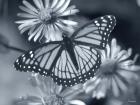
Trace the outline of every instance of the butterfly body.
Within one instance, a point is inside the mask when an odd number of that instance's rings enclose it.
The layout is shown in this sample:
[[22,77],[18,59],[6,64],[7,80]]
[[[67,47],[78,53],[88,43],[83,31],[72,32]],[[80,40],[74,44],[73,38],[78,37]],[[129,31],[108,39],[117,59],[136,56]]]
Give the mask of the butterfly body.
[[111,32],[116,24],[116,21],[114,16],[108,15],[95,19],[81,27],[70,36],[72,37],[63,36],[63,40],[61,41],[55,41],[43,44],[29,51],[18,58],[15,63],[15,68],[19,71],[29,72],[33,72],[38,73],[43,76],[49,76],[59,85],[61,85],[65,87],[72,86],[76,84],[83,83],[89,79],[94,77],[94,76],[96,72],[99,68],[101,63],[101,57],[98,49],[104,49],[108,41],[109,36]]
[[64,49],[66,49],[74,65],[77,70],[79,69],[78,65],[74,51],[74,44],[72,40],[70,40],[72,39],[66,36],[63,36],[63,40],[64,44],[62,45],[64,45]]

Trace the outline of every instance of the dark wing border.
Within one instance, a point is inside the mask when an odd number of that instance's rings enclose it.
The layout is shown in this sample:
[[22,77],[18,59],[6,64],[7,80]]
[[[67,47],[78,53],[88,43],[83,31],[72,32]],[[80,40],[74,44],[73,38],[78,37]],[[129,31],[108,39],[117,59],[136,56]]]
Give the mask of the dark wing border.
[[[72,34],[71,39],[78,44],[82,44],[83,43],[88,46],[96,47],[97,48],[104,49],[108,41],[109,37],[110,34],[116,25],[116,17],[112,15],[107,15],[97,18],[94,19],[88,23],[79,28]],[[104,18],[105,19],[108,21],[107,27],[106,25],[105,30],[101,30],[100,28],[102,27],[98,26],[97,25],[99,32],[99,34],[102,35],[102,39],[101,42],[102,42],[100,46],[91,44],[78,41],[75,41],[76,38],[75,38],[78,33],[83,29],[92,24],[95,24],[96,26],[96,22],[94,21],[98,21],[98,23],[102,23]],[[112,20],[111,20],[107,17],[111,17]],[[107,29],[110,29],[110,31],[107,31]],[[101,31],[104,31],[104,33],[101,33]],[[105,32],[107,35],[104,35]]]

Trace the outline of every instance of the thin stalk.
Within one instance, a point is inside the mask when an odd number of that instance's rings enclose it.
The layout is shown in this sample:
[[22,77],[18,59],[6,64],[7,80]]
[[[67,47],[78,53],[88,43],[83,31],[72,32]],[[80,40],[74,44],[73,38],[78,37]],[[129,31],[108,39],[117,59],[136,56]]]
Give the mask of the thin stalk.
[[6,48],[20,53],[25,53],[27,51],[13,46],[12,46],[2,43],[0,44],[2,45]]

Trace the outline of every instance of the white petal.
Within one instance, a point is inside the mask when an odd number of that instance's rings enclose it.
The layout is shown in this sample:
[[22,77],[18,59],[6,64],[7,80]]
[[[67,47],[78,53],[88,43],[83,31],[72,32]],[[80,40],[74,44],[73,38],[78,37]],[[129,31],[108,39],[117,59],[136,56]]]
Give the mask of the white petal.
[[31,14],[25,13],[18,13],[17,16],[25,18],[34,18],[35,20],[36,16]]
[[125,70],[119,70],[118,73],[121,77],[122,75],[122,79],[123,77],[127,82],[131,82],[132,79],[138,76],[137,75],[137,74],[133,72]]
[[34,27],[33,25],[28,33],[28,35],[30,35],[35,31],[36,25],[34,25]]
[[132,48],[129,48],[128,51],[127,51],[129,56],[133,55],[132,54]]
[[117,53],[117,48],[116,39],[112,39],[111,46],[111,58],[114,58],[118,52]]
[[116,39],[113,39],[111,43],[111,57],[112,59],[116,59],[118,57],[118,53],[120,53],[121,47],[117,45],[117,43]]
[[[127,60],[119,63],[120,68],[124,68],[128,66],[130,66],[135,63],[131,60]],[[126,56],[126,58],[127,58],[127,57]]]
[[64,27],[61,23],[57,22],[58,23],[54,23],[61,29],[65,28]]
[[66,2],[68,1],[66,0],[60,0],[57,4],[53,9],[54,12],[60,9],[65,3]]
[[34,25],[22,24],[20,25],[19,25],[18,29],[21,30],[27,27],[32,27]]
[[93,98],[96,97],[98,99],[104,98],[105,97],[105,93],[100,91],[97,93],[95,93],[97,94],[93,96]]
[[68,7],[70,3],[70,0],[66,0],[66,1],[63,6],[61,6],[57,12],[60,13],[64,12]]
[[61,23],[63,22],[60,21],[58,21],[55,23],[56,25],[59,29],[59,31],[64,31],[62,30],[67,31],[69,31],[67,32],[73,33],[74,30],[73,27],[69,26],[67,26]]
[[59,0],[52,0],[51,8],[54,8],[57,4]]
[[26,105],[42,105],[42,103],[36,103],[32,102],[31,104],[31,102]]
[[48,28],[47,25],[45,29],[44,27],[45,37],[48,41],[49,39],[50,41],[50,37]]
[[135,62],[133,63],[136,63],[139,57],[139,54],[136,54],[134,57],[133,61]]
[[42,0],[33,0],[38,9],[42,10],[40,9],[44,8],[42,5]]
[[92,93],[90,92],[94,91],[95,88],[96,90],[96,86],[97,88],[99,84],[100,86],[101,80],[100,78],[94,81],[89,82],[91,83],[85,84],[84,88],[86,93]]
[[129,68],[129,71],[139,71],[140,70],[140,66],[138,65],[133,65],[129,66],[128,70]]
[[29,24],[36,22],[38,22],[38,19],[29,19],[27,20],[16,21],[15,23],[20,24],[24,23],[22,24],[28,23],[26,24],[30,23]]
[[[73,98],[74,97],[78,94],[84,92],[83,85],[84,84],[77,84],[77,85],[70,87],[66,88],[61,92],[61,96],[65,97],[69,97],[69,99]],[[73,95],[73,93],[74,93],[74,94]]]
[[69,102],[71,103],[69,104],[78,105],[86,105],[83,101],[77,100],[73,100]]
[[76,8],[76,6],[74,5],[69,6],[66,10],[75,10]]
[[95,91],[93,87],[91,86],[89,86],[85,88],[85,92],[89,94],[90,94],[90,93]]
[[109,81],[108,78],[104,78],[102,82],[101,92],[105,94],[106,94],[107,90],[107,86],[109,85],[108,82]]
[[119,62],[121,58],[126,56],[127,52],[126,50],[122,50],[118,53],[117,58],[117,59]]
[[45,0],[41,1],[43,0],[38,0],[40,4],[42,10],[43,7],[44,9],[43,1]]
[[54,28],[51,24],[49,27],[50,32],[49,30],[50,34],[51,41],[56,41]]
[[60,21],[67,25],[74,25],[72,26],[77,25],[78,25],[78,23],[74,21],[70,20],[62,20]]
[[45,7],[46,9],[50,7],[50,0],[45,0]]
[[19,6],[20,9],[25,12],[31,14],[35,16],[37,16],[37,13],[23,6]]
[[128,53],[124,54],[119,60],[119,61],[123,61],[128,59],[130,56],[129,57]]
[[103,80],[102,78],[102,80],[96,89],[97,90],[95,90],[92,92],[96,91],[96,92],[93,96],[99,99],[105,97],[107,90],[106,84],[107,86],[108,84],[109,83],[105,80],[108,80],[104,78]]
[[40,26],[30,35],[28,39],[29,41],[40,31],[43,27],[43,25]]
[[25,0],[23,0],[23,4],[29,9],[36,13],[38,13],[37,9],[28,2]]
[[57,90],[56,91],[57,94],[60,94],[63,88],[62,86],[58,86]]
[[74,27],[69,25],[70,26],[65,26],[63,29],[63,30],[68,32],[69,33],[68,36],[73,34],[74,30],[75,31]]
[[78,9],[74,9],[72,10],[67,10],[60,14],[57,15],[61,16],[74,15],[75,14],[80,11]]
[[111,48],[113,51],[113,48],[117,46],[117,42],[115,38],[113,39],[112,39],[111,44]]
[[119,96],[119,92],[120,94],[119,89],[115,80],[114,79],[113,77],[112,79],[112,89],[113,93],[115,96]]
[[37,33],[34,38],[34,42],[36,42],[39,38],[40,37],[44,26],[42,24],[42,27]]
[[19,27],[19,31],[20,30],[26,27],[32,26],[38,24],[35,22],[27,22],[29,23],[25,22],[24,24],[19,25],[18,29]]
[[44,29],[43,27],[41,38],[40,36],[39,40],[40,42],[42,38],[45,37],[45,36],[47,32],[46,24],[45,26],[44,24]]
[[56,25],[53,25],[55,30],[57,34],[55,34],[56,40],[59,41],[63,40],[62,35],[62,33]]
[[120,57],[119,61],[123,61],[129,58],[132,54],[132,49],[130,47],[127,52],[126,50],[126,54],[123,54],[121,58]]
[[23,33],[33,27],[32,26],[32,25],[24,27],[20,30],[20,32],[22,35]]
[[109,77],[107,82],[106,89],[109,90],[107,89],[111,90],[112,84],[112,78]]
[[106,59],[106,55],[105,50],[101,50],[101,60],[103,63]]
[[107,43],[106,48],[107,58],[110,58],[111,53],[110,55],[111,52],[109,51],[111,50],[109,45]]
[[112,50],[111,48],[111,59],[116,59],[117,56],[120,50],[120,47],[117,46],[117,47]]
[[126,92],[127,90],[127,86],[124,84],[122,80],[120,80],[120,78],[116,76],[115,77],[116,81],[118,84],[118,85],[122,91],[122,92]]

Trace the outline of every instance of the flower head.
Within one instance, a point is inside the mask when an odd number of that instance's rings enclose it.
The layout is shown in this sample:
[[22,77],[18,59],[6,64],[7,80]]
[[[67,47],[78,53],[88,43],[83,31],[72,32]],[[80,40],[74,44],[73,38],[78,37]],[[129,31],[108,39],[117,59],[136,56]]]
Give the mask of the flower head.
[[78,12],[78,9],[73,5],[69,7],[68,7],[70,3],[71,0],[33,0],[34,4],[35,5],[31,5],[28,1],[24,0],[23,1],[24,6],[19,6],[19,7],[23,12],[24,13],[19,13],[18,16],[24,18],[23,20],[17,21],[15,22],[20,25],[18,27],[21,33],[23,33],[28,30],[29,32],[28,31],[29,39],[28,37],[29,42],[32,38],[35,42],[37,41],[41,41],[44,37],[45,41],[50,41],[61,40],[62,38],[62,34],[64,31],[69,32],[73,32],[74,27],[77,25],[77,22],[70,20],[67,19],[67,17],[75,14]]
[[132,49],[125,50],[121,50],[121,47],[118,45],[117,44],[115,39],[113,39],[110,46],[108,44],[105,50],[101,51],[102,59],[102,63],[100,68],[98,72],[96,73],[95,78],[94,78],[90,80],[84,84],[84,88],[87,93],[92,93],[92,96],[95,97],[99,98],[103,97],[107,94],[110,94],[110,92],[115,96],[117,97],[118,96],[122,93],[123,93],[127,92],[128,88],[135,78],[136,80],[138,76],[135,71],[140,70],[140,67],[135,65],[135,62],[137,58],[137,55],[134,60],[131,60],[130,57],[132,54]]
[[[45,76],[45,78],[38,75],[33,75],[30,79],[32,86],[37,88],[38,92],[37,91],[37,95],[32,96],[32,95],[24,97],[21,97],[18,101],[17,99],[16,105],[69,105],[70,103],[74,103],[76,105],[80,105],[82,102],[83,105],[86,105],[84,104],[83,103],[85,103],[79,100],[75,100],[74,97],[78,94],[80,93],[77,90],[82,86],[78,85],[76,86],[72,88],[73,87],[64,89],[62,88],[64,87],[56,85],[51,78],[48,77],[47,79]],[[39,91],[39,95],[38,93]]]

